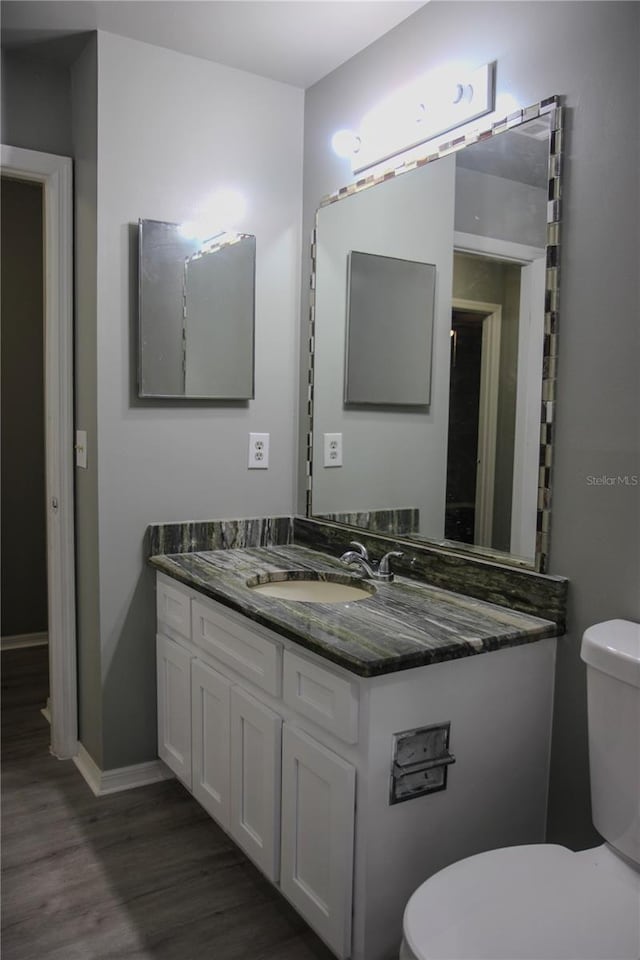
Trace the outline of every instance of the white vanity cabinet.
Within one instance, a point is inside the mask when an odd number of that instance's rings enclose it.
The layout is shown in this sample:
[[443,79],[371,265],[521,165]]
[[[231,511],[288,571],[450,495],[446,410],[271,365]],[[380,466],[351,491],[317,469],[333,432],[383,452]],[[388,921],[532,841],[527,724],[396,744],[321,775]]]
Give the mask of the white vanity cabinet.
[[[159,574],[157,589],[158,754],[217,822],[280,889],[340,959],[351,956],[355,783],[355,767],[322,741],[322,730],[343,736],[346,745],[357,737],[357,702],[350,684],[340,676],[284,649],[279,637]],[[283,659],[286,667],[287,686],[283,696]],[[296,728],[300,721],[308,731]]]
[[[397,960],[404,908],[412,892],[431,874],[455,861],[491,848],[544,841],[556,639],[547,639],[373,677],[358,676],[158,572],[158,753],[210,814],[282,892],[340,960]],[[420,764],[420,744],[446,733],[446,774]],[[424,794],[425,783],[438,788]]]

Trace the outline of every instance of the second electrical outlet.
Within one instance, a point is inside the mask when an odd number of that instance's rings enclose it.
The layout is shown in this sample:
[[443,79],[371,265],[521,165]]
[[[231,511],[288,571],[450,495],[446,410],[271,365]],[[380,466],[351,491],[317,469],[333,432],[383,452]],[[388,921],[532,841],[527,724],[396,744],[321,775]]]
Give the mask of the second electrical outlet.
[[324,467],[342,467],[342,433],[324,433]]
[[248,469],[267,469],[269,465],[269,439],[270,435],[267,433],[249,433],[249,444]]

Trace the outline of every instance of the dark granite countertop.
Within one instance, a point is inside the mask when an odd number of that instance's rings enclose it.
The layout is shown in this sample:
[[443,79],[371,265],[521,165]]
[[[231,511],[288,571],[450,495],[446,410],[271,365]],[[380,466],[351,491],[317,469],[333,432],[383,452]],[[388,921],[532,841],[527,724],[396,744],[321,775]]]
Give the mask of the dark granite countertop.
[[375,586],[375,594],[364,600],[340,604],[283,600],[256,593],[247,586],[247,581],[259,574],[293,571],[313,571],[343,574],[349,570],[335,558],[299,545],[274,546],[156,555],[148,560],[154,568],[310,650],[360,676],[369,677],[491,651],[558,635],[562,632],[557,623],[402,577],[397,577],[393,583],[365,581]]

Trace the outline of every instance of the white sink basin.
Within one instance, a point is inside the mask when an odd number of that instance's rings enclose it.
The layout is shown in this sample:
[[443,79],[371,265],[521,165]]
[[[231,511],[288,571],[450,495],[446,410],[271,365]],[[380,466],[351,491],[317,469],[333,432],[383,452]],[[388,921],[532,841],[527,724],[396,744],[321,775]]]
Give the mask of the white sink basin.
[[356,581],[347,575],[333,574],[316,574],[309,572],[301,576],[297,571],[282,574],[262,575],[246,582],[248,586],[257,593],[275,598],[301,602],[342,603],[367,599],[375,593],[375,588],[370,584]]

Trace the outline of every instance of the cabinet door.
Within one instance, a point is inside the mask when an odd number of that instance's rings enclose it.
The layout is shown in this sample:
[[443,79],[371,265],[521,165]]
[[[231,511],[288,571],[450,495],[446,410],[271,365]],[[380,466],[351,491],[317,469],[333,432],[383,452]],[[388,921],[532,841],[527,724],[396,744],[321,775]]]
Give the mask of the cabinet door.
[[197,659],[192,661],[192,767],[193,795],[224,829],[229,829],[229,785],[230,781],[229,760],[230,713],[230,681]]
[[353,870],[355,785],[355,768],[304,733],[286,724],[283,729],[282,784],[282,844],[281,889],[300,913],[341,959],[350,956]]
[[270,880],[277,882],[279,873],[281,744],[282,718],[238,687],[234,685],[231,690],[231,796],[230,831],[233,837]]
[[191,657],[188,651],[175,642],[159,633],[156,644],[157,662],[158,751],[158,755],[189,788],[191,787],[191,684],[190,669]]

